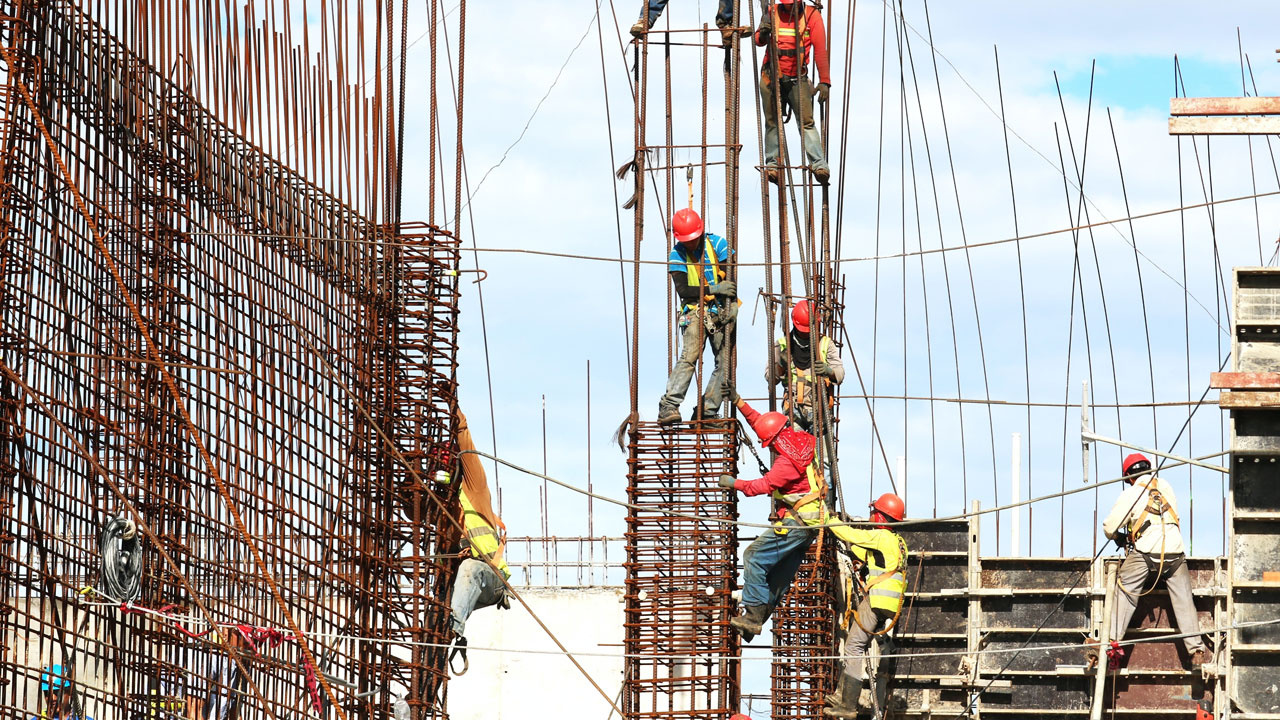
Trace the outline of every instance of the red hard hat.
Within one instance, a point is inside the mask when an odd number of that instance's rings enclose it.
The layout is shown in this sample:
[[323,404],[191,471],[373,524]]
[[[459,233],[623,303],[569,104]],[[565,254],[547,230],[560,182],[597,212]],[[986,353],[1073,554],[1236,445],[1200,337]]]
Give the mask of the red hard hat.
[[786,416],[779,412],[765,412],[758,417],[752,426],[763,446],[767,448],[788,423]]
[[728,720],[751,720],[749,716],[739,713],[734,713]]
[[[1144,455],[1140,453],[1133,453],[1125,457],[1122,464],[1122,475],[1128,475],[1141,471],[1150,470],[1151,466],[1150,460]],[[1141,463],[1146,467],[1134,467]]]
[[902,521],[905,516],[905,503],[900,497],[893,493],[885,493],[868,506],[872,509],[876,510],[895,521]]
[[794,328],[801,333],[808,333],[810,329],[810,312],[808,300],[802,300],[794,306],[791,312],[791,318]]
[[704,224],[697,212],[690,208],[685,208],[677,211],[672,218],[672,232],[678,242],[687,243],[698,239],[704,234]]
[[792,4],[796,1],[794,0],[775,0],[776,3],[780,5],[787,5]]

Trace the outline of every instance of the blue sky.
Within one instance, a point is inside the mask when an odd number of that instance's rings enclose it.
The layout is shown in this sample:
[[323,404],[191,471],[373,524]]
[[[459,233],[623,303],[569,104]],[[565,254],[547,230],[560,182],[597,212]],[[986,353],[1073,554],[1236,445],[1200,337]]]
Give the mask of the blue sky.
[[[901,133],[898,50],[881,3],[859,2],[852,62],[842,40],[833,46],[834,109],[851,96],[845,173],[844,258],[1010,238],[1014,230],[993,53],[998,45],[1021,235],[1062,230],[1084,215],[1065,199],[1057,152],[1060,138],[1073,186],[1070,148],[1083,155],[1091,60],[1098,61],[1085,181],[1089,220],[1112,219],[1142,213],[1179,206],[1179,143],[1166,127],[1175,53],[1191,95],[1240,95],[1237,26],[1262,95],[1280,92],[1272,38],[1263,32],[1280,18],[1273,3],[934,3],[929,6],[955,175],[953,184],[921,3],[906,3],[910,57],[905,72],[911,145]],[[1200,397],[1229,344],[1214,247],[1228,285],[1231,266],[1256,264],[1274,251],[1280,205],[1271,197],[1218,206],[1211,221],[1204,207],[1079,233],[1083,281],[1073,289],[1074,235],[1062,233],[1022,241],[1022,290],[1013,243],[959,252],[843,263],[848,285],[846,365],[854,358],[877,394],[1027,400],[1039,403],[1077,403],[1088,380],[1096,403],[1189,402]],[[505,156],[473,200],[474,223],[463,226],[464,245],[617,256],[619,237],[630,256],[632,213],[615,209],[632,188],[607,174],[633,154],[632,100],[618,43],[635,12],[603,4],[603,40],[596,35],[591,1],[469,7],[465,143],[472,184]],[[625,326],[631,303],[628,267],[625,315],[617,264],[479,252],[490,278],[483,284],[488,355],[482,342],[478,287],[464,284],[459,392],[476,436],[489,449],[492,396],[498,455],[529,468],[543,468],[542,397],[546,395],[546,466],[551,475],[585,487],[588,471],[599,493],[625,495],[625,458],[608,439],[629,408]],[[891,464],[906,456],[909,515],[953,514],[975,499],[987,506],[1010,499],[1011,434],[1022,434],[1022,497],[1080,486],[1079,408],[1014,406],[879,400],[875,420]],[[1280,189],[1266,143],[1244,138],[1181,143],[1184,202],[1228,197]],[[1226,425],[1213,404],[1199,408],[1176,444],[1188,407],[1094,409],[1097,432],[1196,456],[1222,451]],[[1104,513],[1118,492],[1112,488],[1036,505],[1017,550],[1039,556],[1092,555],[1096,546],[1095,501]],[[665,277],[660,267],[642,269],[640,409],[651,420],[666,376]],[[846,398],[841,409],[841,473],[850,499],[889,489],[864,401]],[[1169,470],[1196,555],[1221,553],[1223,479],[1211,470]],[[762,258],[755,121],[745,114],[739,245],[744,262]],[[497,473],[507,524],[513,535],[540,534],[541,481],[504,468]],[[700,128],[697,55],[677,53],[673,89],[677,142],[696,142]],[[739,389],[747,396],[763,395],[764,326],[750,323],[750,302],[740,329]],[[585,499],[552,487],[549,531],[562,537],[586,534]],[[709,23],[715,4],[675,1],[669,11],[673,25]],[[649,204],[642,258],[664,258],[663,218]],[[1115,477],[1122,450],[1095,445],[1090,480]],[[623,513],[596,503],[595,532],[617,536],[624,532]],[[983,520],[983,552],[1010,552],[1007,515],[997,544],[994,517]],[[709,230],[723,226],[722,188],[707,187]],[[764,279],[759,268],[743,268],[740,295],[752,298]],[[425,151],[425,128],[410,128],[408,158]],[[763,518],[767,500],[743,501],[744,517]],[[424,101],[425,78],[411,78],[413,103]],[[887,22],[889,47],[881,80],[881,33]],[[420,192],[426,178],[408,177],[406,198]],[[591,360],[590,448],[585,369]],[[1053,82],[1056,70],[1065,98],[1065,122]],[[651,142],[660,142],[661,122],[651,120]],[[710,128],[721,128],[714,92]],[[749,66],[744,75],[743,101],[751,100]],[[651,86],[651,118],[662,116]],[[852,375],[842,391],[862,393]],[[928,160],[938,187],[936,213]],[[832,115],[833,146],[842,121]]]

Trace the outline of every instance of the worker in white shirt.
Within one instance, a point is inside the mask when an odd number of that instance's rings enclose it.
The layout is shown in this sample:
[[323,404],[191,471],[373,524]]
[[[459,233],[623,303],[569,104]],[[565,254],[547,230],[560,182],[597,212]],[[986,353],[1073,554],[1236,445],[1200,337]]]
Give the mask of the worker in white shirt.
[[1200,631],[1176,508],[1176,499],[1170,484],[1152,474],[1150,460],[1139,452],[1126,457],[1122,465],[1122,473],[1130,486],[1122,493],[1102,524],[1105,535],[1127,549],[1127,556],[1119,569],[1111,622],[1111,637],[1116,640],[1122,639],[1136,610],[1138,599],[1156,586],[1161,580],[1165,581],[1179,633],[1187,635],[1183,640],[1193,665],[1203,665],[1210,658]]

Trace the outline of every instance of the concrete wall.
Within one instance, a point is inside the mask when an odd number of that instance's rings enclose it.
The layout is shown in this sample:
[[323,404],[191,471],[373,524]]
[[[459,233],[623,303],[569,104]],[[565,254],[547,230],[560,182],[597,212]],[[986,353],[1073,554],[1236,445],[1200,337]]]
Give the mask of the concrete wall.
[[[452,720],[491,720],[495,718],[592,718],[603,720],[610,716],[610,706],[565,656],[557,654],[535,654],[485,651],[480,648],[557,651],[553,642],[519,603],[514,601],[510,610],[487,608],[479,610],[468,620],[466,634],[471,648],[469,673],[449,680],[448,709]],[[622,588],[528,588],[520,591],[533,610],[570,651],[608,653],[611,657],[577,657],[593,679],[618,703],[623,677],[622,649],[624,613]]]

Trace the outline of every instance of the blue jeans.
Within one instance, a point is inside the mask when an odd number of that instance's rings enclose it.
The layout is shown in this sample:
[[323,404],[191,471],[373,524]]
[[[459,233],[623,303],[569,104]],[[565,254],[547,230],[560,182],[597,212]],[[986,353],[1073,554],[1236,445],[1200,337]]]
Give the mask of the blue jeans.
[[742,592],[742,605],[749,606],[767,605],[772,612],[790,586],[808,548],[816,536],[816,532],[794,518],[788,517],[781,522],[786,534],[780,534],[774,530],[766,531],[754,540],[744,554],[744,586]]
[[487,564],[474,558],[465,558],[460,565],[455,580],[451,602],[451,625],[456,634],[463,635],[466,621],[475,609],[497,605],[502,601],[505,593],[505,585],[495,570]]
[[703,332],[707,321],[695,307],[681,315],[681,352],[672,369],[665,392],[660,401],[660,408],[678,408],[682,402],[695,373],[697,364],[702,355],[704,340],[710,344],[714,357],[714,369],[709,378],[703,400],[703,416],[712,416],[718,413],[726,388],[729,344],[725,341],[734,321],[711,320],[709,332]]
[[[719,0],[718,12],[716,18],[716,23],[717,27],[726,27],[733,24],[734,12],[734,0]],[[648,0],[648,21],[650,26],[654,25],[658,18],[664,10],[669,0]]]
[[[782,76],[781,81],[783,94],[780,108],[789,106],[800,125],[802,145],[811,169],[827,168],[821,137],[814,122],[812,89],[807,77]],[[779,152],[779,133],[777,112],[773,88],[772,73],[767,70],[761,76],[760,90],[765,120],[765,166],[777,165]]]

